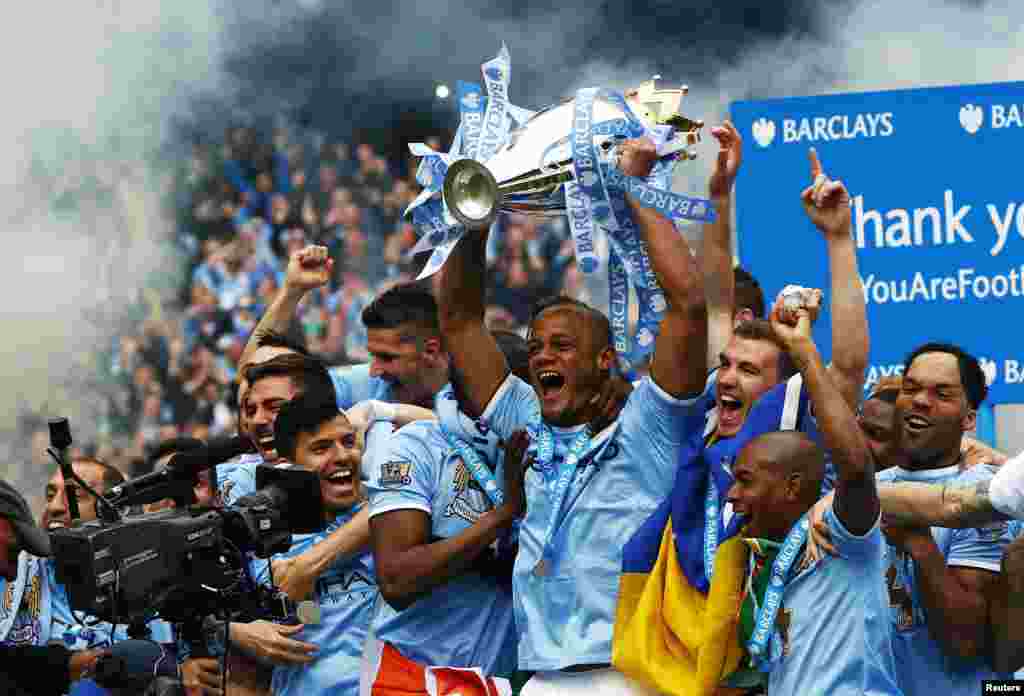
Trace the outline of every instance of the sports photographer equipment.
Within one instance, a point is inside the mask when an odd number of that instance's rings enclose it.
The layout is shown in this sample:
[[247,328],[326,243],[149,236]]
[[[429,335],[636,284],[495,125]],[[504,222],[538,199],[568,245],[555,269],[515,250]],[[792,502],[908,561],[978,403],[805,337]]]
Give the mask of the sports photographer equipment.
[[[194,490],[199,472],[212,468],[250,450],[248,442],[239,436],[226,439],[211,440],[209,444],[201,449],[175,453],[162,469],[129,480],[111,489],[104,497],[116,507],[151,503],[167,498],[172,498],[179,507],[195,502]],[[107,521],[114,520],[101,513],[101,517]]]
[[[222,509],[177,509],[124,518],[116,522],[95,521],[51,533],[58,580],[66,586],[71,607],[113,623],[137,624],[157,613],[167,621],[183,621],[228,610],[249,610],[260,615],[265,598],[248,577],[245,552],[263,558],[290,548],[292,533],[313,533],[323,527],[322,504],[318,477],[303,469],[257,466],[257,492],[239,499],[235,505]],[[148,498],[145,486],[133,495],[120,497],[119,505],[134,505],[138,498]],[[168,483],[159,476],[153,485],[163,487]],[[137,479],[124,484],[130,489]]]
[[52,449],[51,454],[59,465],[64,483],[69,516],[72,526],[80,519],[76,488],[73,484],[76,477],[68,455],[68,450],[73,442],[67,418],[55,418],[48,421],[49,432]]

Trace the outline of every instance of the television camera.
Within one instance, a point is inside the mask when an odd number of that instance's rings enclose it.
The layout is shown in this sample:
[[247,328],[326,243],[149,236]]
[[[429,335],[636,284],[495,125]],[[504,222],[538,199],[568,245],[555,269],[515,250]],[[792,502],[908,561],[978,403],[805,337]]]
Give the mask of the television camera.
[[[71,608],[114,624],[127,624],[132,638],[146,636],[145,623],[155,618],[181,624],[186,642],[201,640],[203,620],[211,616],[228,620],[293,619],[295,607],[282,592],[257,584],[249,575],[247,553],[263,559],[290,548],[292,533],[314,533],[324,527],[319,479],[313,474],[295,467],[256,466],[256,492],[220,509],[191,507],[198,474],[247,450],[240,438],[211,443],[203,449],[175,454],[159,471],[131,479],[100,496],[72,471],[67,454],[71,439],[66,418],[51,421],[51,454],[60,464],[66,482],[73,481],[97,497],[97,520],[50,532],[57,578],[66,588]],[[132,506],[172,498],[179,504],[173,509],[144,514],[128,514]],[[195,645],[194,654],[202,654],[204,645]],[[69,512],[78,511],[69,499]]]

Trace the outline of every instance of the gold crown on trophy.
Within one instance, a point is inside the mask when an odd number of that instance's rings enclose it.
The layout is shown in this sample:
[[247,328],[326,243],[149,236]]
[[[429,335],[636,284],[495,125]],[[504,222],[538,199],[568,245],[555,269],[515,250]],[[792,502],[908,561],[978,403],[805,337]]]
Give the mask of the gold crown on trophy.
[[[688,93],[688,85],[683,85],[677,88],[670,87],[670,83],[658,74],[636,87],[625,91],[624,96],[637,116],[652,123],[671,126],[677,130],[687,145],[694,145],[700,142],[700,131],[704,125],[703,121],[686,117],[682,113],[682,100]],[[681,158],[695,158],[695,154],[683,150],[679,153]]]

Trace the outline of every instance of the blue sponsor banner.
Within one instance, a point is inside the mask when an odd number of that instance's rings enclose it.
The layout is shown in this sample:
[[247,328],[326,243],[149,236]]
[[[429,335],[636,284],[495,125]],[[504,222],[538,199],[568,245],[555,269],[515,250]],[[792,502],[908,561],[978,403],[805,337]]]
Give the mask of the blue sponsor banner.
[[[1017,325],[1024,316],[1024,191],[1017,176],[1016,155],[1024,150],[1024,82],[742,102],[732,104],[733,120],[745,139],[744,163],[737,182],[737,229],[741,262],[761,283],[769,303],[786,283],[822,288],[829,300],[828,264],[824,241],[805,216],[798,195],[810,182],[807,149],[815,146],[828,176],[845,181],[853,200],[853,226],[871,333],[869,385],[886,374],[899,373],[906,353],[923,341],[938,340],[957,342],[980,359],[990,385],[989,403],[1024,403],[1024,344],[1017,338]],[[824,311],[814,334],[826,356],[831,354],[831,317]]]

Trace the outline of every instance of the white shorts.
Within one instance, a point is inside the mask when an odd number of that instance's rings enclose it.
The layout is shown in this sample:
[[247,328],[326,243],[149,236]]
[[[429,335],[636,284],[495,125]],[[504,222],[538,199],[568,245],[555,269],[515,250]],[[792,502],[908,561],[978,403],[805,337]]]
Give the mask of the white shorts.
[[657,696],[658,692],[641,684],[612,668],[604,668],[581,672],[568,672],[560,671],[538,672],[524,685],[520,696]]

